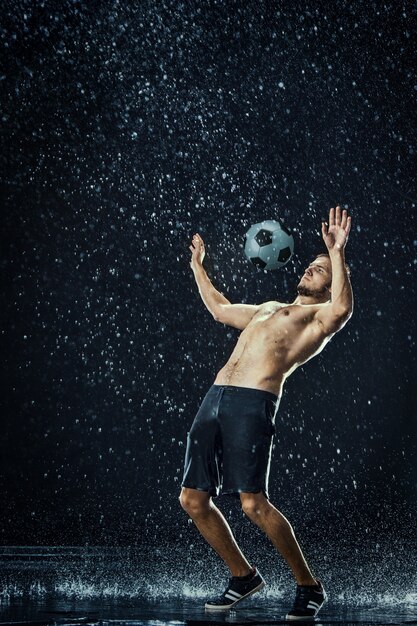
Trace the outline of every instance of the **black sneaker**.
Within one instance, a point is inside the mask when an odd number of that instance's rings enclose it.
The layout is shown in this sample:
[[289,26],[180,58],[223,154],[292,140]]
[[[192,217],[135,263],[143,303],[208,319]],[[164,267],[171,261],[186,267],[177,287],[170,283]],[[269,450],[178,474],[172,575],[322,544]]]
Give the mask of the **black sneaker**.
[[307,586],[297,585],[296,595],[293,607],[286,616],[286,619],[291,620],[303,620],[314,619],[321,607],[327,601],[327,595],[320,580],[316,579],[318,584],[317,586]]
[[208,610],[226,610],[231,608],[239,602],[263,588],[265,586],[265,582],[255,566],[253,567],[251,572],[247,575],[243,577],[231,577],[228,586],[222,595],[215,599],[207,602],[204,607]]

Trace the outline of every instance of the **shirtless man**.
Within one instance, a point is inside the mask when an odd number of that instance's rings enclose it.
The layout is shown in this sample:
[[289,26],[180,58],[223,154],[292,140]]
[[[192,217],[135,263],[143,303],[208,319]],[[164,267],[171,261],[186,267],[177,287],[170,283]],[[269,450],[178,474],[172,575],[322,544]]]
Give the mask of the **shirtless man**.
[[322,351],[331,337],[343,327],[352,315],[353,298],[348,269],[345,263],[344,251],[351,226],[351,217],[339,206],[330,209],[328,226],[322,221],[322,235],[329,254],[318,255],[308,266],[297,287],[298,295],[292,304],[270,301],[258,305],[232,304],[212,285],[202,265],[205,253],[204,242],[198,234],[193,236],[191,266],[203,301],[215,320],[243,331],[226,365],[221,369],[198,410],[187,438],[187,446],[180,502],[203,536],[230,569],[231,577],[224,593],[204,605],[207,610],[226,610],[263,587],[266,583],[256,567],[252,567],[238,546],[227,522],[211,498],[221,493],[232,493],[240,497],[242,508],[250,520],[263,530],[291,568],[297,584],[294,604],[285,619],[313,619],[328,597],[321,581],[313,577],[289,522],[269,501],[268,484],[270,461],[276,414],[285,381],[294,370]]

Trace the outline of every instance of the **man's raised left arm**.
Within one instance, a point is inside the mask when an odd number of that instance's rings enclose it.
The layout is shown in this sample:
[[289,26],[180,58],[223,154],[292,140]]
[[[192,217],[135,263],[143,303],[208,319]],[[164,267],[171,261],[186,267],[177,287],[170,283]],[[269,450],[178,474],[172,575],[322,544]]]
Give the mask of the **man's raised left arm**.
[[341,207],[337,205],[336,209],[331,208],[329,214],[329,222],[328,226],[322,221],[322,235],[330,257],[332,268],[331,297],[331,304],[318,310],[315,317],[322,326],[327,335],[336,332],[342,328],[351,316],[353,311],[353,294],[348,271],[345,261],[345,248],[351,227],[351,217],[347,215],[347,209],[341,211]]

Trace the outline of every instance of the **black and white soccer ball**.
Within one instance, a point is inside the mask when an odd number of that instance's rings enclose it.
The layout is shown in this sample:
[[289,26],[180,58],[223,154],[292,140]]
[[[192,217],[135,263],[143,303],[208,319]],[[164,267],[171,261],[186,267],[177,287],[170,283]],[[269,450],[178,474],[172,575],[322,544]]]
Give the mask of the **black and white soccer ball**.
[[266,220],[251,226],[244,236],[244,252],[249,261],[259,268],[266,270],[276,270],[286,265],[290,260],[294,250],[294,240],[290,230],[279,220]]

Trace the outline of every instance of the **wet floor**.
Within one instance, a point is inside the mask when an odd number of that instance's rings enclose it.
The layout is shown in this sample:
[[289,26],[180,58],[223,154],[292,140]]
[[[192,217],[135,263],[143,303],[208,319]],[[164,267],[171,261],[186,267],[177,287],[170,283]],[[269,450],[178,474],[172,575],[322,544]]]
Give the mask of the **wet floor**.
[[[180,559],[182,552],[177,548],[162,551],[154,548],[145,551],[126,548],[64,547],[0,547],[0,624],[117,624],[154,626],[204,624],[273,624],[286,623],[285,614],[291,608],[295,587],[284,568],[279,574],[274,561],[274,571],[268,569],[267,557],[263,558],[263,572],[267,579],[267,587],[258,594],[244,601],[233,611],[210,613],[204,611],[204,603],[225,581],[219,579],[219,566],[209,554],[201,560],[202,553],[196,552],[192,560]],[[342,570],[332,577],[329,568],[326,577],[329,599],[316,618],[316,624],[417,624],[417,590],[411,569],[407,576],[410,583],[408,588],[390,588],[388,570],[381,586],[377,579],[364,572],[360,578],[353,567],[344,574]],[[344,575],[354,582],[347,588]]]
[[[138,624],[150,626],[187,625],[203,623],[220,624],[274,624],[289,623],[285,619],[285,614],[288,607],[283,603],[273,602],[264,599],[248,600],[241,604],[241,608],[223,613],[210,614],[205,612],[199,600],[150,602],[140,597],[133,601],[108,601],[102,599],[90,600],[74,600],[50,596],[39,599],[27,597],[15,599],[3,609],[1,623],[72,624],[128,624],[132,626]],[[319,617],[314,621],[318,624],[382,624],[417,624],[417,613],[415,609],[403,607],[395,608],[368,607],[364,609],[353,609],[330,602],[322,610]]]

